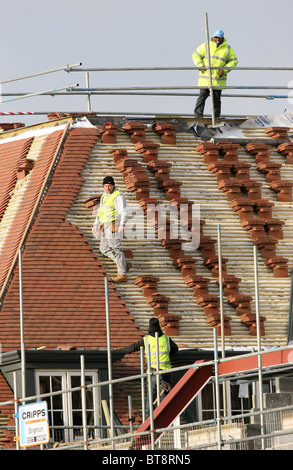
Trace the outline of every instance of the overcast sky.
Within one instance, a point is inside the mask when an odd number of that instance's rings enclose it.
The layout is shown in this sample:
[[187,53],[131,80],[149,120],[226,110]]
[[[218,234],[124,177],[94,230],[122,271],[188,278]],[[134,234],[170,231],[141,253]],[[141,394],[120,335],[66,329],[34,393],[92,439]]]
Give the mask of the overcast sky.
[[[247,0],[240,2],[228,0],[217,1],[175,0],[49,0],[16,0],[9,2],[1,0],[1,32],[2,40],[1,81],[79,63],[85,68],[140,67],[193,67],[192,54],[196,47],[205,40],[205,13],[207,13],[210,37],[217,28],[224,30],[227,41],[234,48],[241,67],[293,67],[292,30],[293,8],[292,0]],[[94,96],[91,101],[94,112],[193,114],[196,97],[114,96]],[[197,70],[187,71],[125,72],[108,72],[90,73],[90,87],[125,87],[196,86],[198,75]],[[28,111],[39,112],[62,111],[87,111],[87,97],[58,96],[54,97],[40,96],[1,104],[1,111]],[[25,93],[49,90],[78,83],[83,89],[86,85],[84,72],[70,73],[62,72],[2,85],[2,93],[17,92]],[[282,113],[286,108],[293,111],[293,103],[284,98],[273,100],[225,97],[222,102],[222,112],[226,115],[254,115]],[[293,72],[243,71],[239,70],[229,73],[227,84],[233,86],[287,86],[293,78]],[[229,90],[229,93],[281,95],[287,95],[288,90]],[[28,118],[0,116],[2,122],[18,121],[31,123],[47,120],[46,116]],[[205,112],[210,112],[209,101]],[[197,91],[185,90],[191,94]]]

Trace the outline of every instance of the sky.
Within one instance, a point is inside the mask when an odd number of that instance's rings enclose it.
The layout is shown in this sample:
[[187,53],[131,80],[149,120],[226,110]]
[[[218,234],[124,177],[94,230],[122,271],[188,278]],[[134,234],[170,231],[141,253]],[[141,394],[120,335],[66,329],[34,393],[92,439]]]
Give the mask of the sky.
[[[1,26],[2,52],[0,82],[57,68],[61,71],[19,81],[2,84],[2,100],[10,99],[4,94],[41,92],[77,84],[82,88],[86,87],[85,72],[64,72],[66,66],[82,63],[82,68],[193,67],[192,53],[206,38],[206,16],[208,20],[209,37],[217,29],[222,29],[229,44],[233,47],[239,61],[238,67],[293,67],[292,36],[293,0],[246,0],[241,2],[206,0],[201,2],[194,0],[49,0],[16,0],[9,2],[1,0]],[[183,90],[191,96],[91,96],[91,110],[100,113],[144,113],[153,115],[163,113],[192,115],[198,90]],[[192,70],[175,71],[90,72],[90,87],[192,87],[197,85],[198,71]],[[0,116],[2,122],[23,122],[27,125],[48,120],[46,114],[53,111],[87,111],[87,96],[73,96],[67,92],[66,96],[38,96],[1,103],[0,112],[12,112],[25,111],[39,113],[32,117],[14,116]],[[286,109],[293,111],[293,99],[282,98],[271,100],[261,98],[225,97],[225,93],[257,95],[288,95],[287,89],[256,90],[241,90],[224,91],[222,102],[222,113],[226,116],[280,114]],[[228,75],[228,86],[288,86],[293,84],[293,71],[251,71],[235,70]],[[209,99],[206,105],[206,114],[210,113]]]

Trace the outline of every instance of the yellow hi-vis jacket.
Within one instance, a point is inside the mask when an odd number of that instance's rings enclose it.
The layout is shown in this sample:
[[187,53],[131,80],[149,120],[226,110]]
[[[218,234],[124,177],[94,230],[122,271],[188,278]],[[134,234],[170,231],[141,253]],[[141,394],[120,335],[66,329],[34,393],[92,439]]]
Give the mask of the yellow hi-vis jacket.
[[115,201],[116,197],[120,195],[122,193],[117,189],[113,191],[109,196],[106,192],[102,195],[100,203],[100,207],[98,217],[100,223],[102,224],[111,222],[115,220],[119,217],[119,213],[116,211],[115,206]]
[[[171,367],[169,353],[170,355],[170,343],[168,335],[162,335],[158,338],[159,360],[159,369],[163,370],[166,369],[170,369]],[[150,345],[150,352],[151,368],[155,369],[157,361],[156,360],[156,338],[150,335],[146,335],[144,338],[144,344],[145,354],[147,358],[147,353],[148,345]]]
[[[228,45],[226,39],[217,47],[212,39],[209,44],[210,54],[211,67],[236,67],[238,61],[234,51],[232,47]],[[193,61],[196,67],[204,68],[209,66],[208,61],[208,55],[206,49],[206,43],[203,43],[196,49],[192,55]],[[228,70],[224,70],[224,73],[222,77],[219,77],[219,69],[211,69],[212,81],[212,85],[216,87],[226,87],[227,74]],[[199,73],[198,86],[209,87],[209,70],[206,70],[203,74],[200,70]]]

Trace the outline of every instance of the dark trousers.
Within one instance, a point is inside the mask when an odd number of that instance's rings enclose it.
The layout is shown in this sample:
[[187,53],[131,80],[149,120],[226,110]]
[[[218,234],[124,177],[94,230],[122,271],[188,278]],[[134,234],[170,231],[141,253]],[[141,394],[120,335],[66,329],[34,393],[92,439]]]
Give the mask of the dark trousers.
[[[161,375],[160,376],[160,401],[162,401],[167,395],[168,394],[172,387],[172,381],[170,373],[165,373]],[[153,405],[156,400],[157,396],[157,375],[152,375],[151,377],[152,399]],[[149,396],[148,391],[147,394],[147,410],[146,417],[148,417],[150,413]],[[155,405],[154,408],[156,407]]]
[[[198,117],[202,117],[203,115],[206,100],[210,94],[210,90],[208,89],[200,89],[199,97],[198,97],[194,111],[195,116]],[[215,113],[215,117],[220,117],[221,111],[221,94],[222,90],[213,90],[214,106]]]

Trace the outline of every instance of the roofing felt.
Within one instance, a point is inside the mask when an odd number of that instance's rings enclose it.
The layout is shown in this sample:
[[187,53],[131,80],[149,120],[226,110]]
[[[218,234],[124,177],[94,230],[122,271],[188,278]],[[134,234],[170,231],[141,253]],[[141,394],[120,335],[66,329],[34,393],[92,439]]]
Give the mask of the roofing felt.
[[[159,238],[124,239],[125,250],[131,251],[133,267],[129,274],[130,282],[117,287],[143,331],[147,330],[148,317],[155,312],[177,341],[190,347],[213,347],[213,326],[219,326],[219,298],[217,249],[217,226],[221,225],[225,289],[226,347],[256,347],[255,298],[253,244],[258,246],[260,302],[262,337],[262,345],[270,347],[286,343],[290,291],[291,249],[291,198],[292,164],[280,148],[281,144],[279,133],[270,135],[265,129],[249,129],[245,131],[245,143],[204,142],[192,133],[176,132],[173,124],[166,127],[165,136],[163,126],[159,129],[134,122],[132,132],[130,126],[108,125],[103,133],[103,145],[99,142],[94,148],[84,171],[85,183],[66,219],[83,229],[98,257],[98,245],[91,233],[91,227],[94,216],[85,206],[85,200],[97,194],[97,181],[110,172],[115,178],[116,184],[126,195],[134,211],[150,202],[172,203],[180,201],[200,204],[200,224],[201,240],[198,249],[183,253],[178,248],[178,240],[172,240],[172,246]],[[283,189],[276,190],[268,172],[261,171],[261,159],[266,159],[267,168],[272,161],[281,164],[279,183],[283,183]],[[149,275],[145,282],[150,282],[153,275],[154,290],[149,296],[144,295],[142,275]],[[100,258],[109,273],[114,273],[114,265],[106,259]],[[254,149],[263,146],[257,153],[247,145],[248,139]],[[180,331],[171,330],[176,321]],[[290,140],[287,132],[287,146]]]

